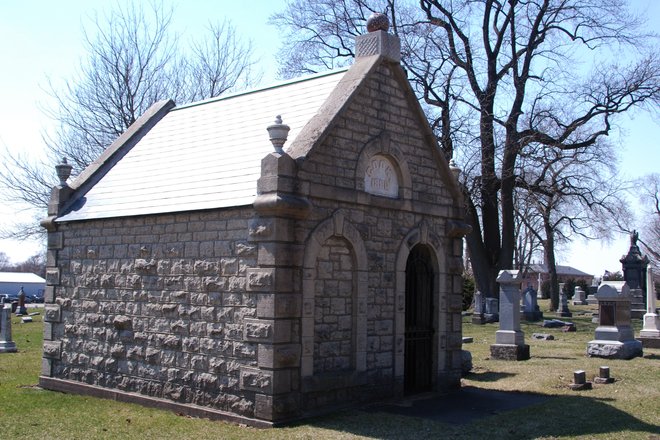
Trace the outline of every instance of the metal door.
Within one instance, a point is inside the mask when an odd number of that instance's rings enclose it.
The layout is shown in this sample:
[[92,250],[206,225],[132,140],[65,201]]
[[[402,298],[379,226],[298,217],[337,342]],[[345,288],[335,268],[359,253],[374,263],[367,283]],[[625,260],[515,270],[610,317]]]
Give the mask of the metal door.
[[432,342],[434,333],[433,322],[433,291],[434,279],[430,253],[427,247],[418,244],[411,252],[408,258],[406,268],[405,350],[404,373],[404,392],[408,394],[417,393],[430,390],[432,383]]

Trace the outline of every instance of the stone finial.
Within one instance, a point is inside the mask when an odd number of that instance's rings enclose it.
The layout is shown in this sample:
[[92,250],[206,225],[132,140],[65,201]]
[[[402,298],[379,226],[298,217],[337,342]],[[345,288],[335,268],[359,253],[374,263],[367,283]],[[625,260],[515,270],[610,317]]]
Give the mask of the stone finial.
[[453,158],[449,162],[449,167],[450,171],[456,180],[458,181],[460,174],[462,170],[458,167]]
[[71,173],[73,167],[69,164],[67,162],[66,158],[62,158],[62,162],[55,166],[58,178],[60,179],[59,186],[66,186],[66,180],[70,177]]
[[367,20],[367,32],[374,32],[380,30],[387,32],[389,28],[390,23],[388,18],[385,14],[374,12]]
[[268,130],[270,140],[274,147],[276,153],[284,153],[283,148],[284,143],[287,141],[287,138],[290,127],[282,122],[282,119],[280,115],[277,115],[274,124],[267,127],[267,132]]

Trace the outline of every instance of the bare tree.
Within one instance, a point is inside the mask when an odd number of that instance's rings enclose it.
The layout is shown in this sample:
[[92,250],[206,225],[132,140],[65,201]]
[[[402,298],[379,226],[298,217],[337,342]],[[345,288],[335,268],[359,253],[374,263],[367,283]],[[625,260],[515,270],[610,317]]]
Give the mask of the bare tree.
[[0,271],[7,271],[11,264],[9,258],[6,253],[0,251]]
[[[74,168],[73,175],[77,175],[154,103],[164,99],[172,99],[181,104],[212,97],[247,86],[261,75],[252,72],[254,65],[251,42],[243,45],[230,22],[208,25],[208,39],[193,42],[189,52],[181,48],[178,37],[170,31],[174,12],[156,1],[145,6],[138,1],[123,7],[119,4],[111,11],[93,16],[91,25],[83,30],[85,52],[80,69],[60,88],[49,82],[48,91],[56,105],[46,111],[58,124],[56,131],[45,138],[47,158],[44,163],[37,163],[34,159],[5,151],[3,164],[0,168],[0,187],[4,188],[1,195],[6,202],[34,208],[39,211],[36,216],[44,215],[51,187],[56,183],[52,167],[65,157]],[[0,232],[3,237],[26,238],[41,233],[38,222],[13,225]]]
[[240,41],[232,24],[227,21],[220,23],[210,23],[207,28],[208,36],[202,40],[193,42],[191,50],[192,54],[188,57],[188,76],[186,101],[194,101],[218,96],[230,91],[243,89],[259,82],[262,75],[253,71],[255,63],[251,60],[253,50],[251,42],[244,44]]
[[[290,1],[285,11],[273,18],[274,22],[288,29],[292,38],[283,67],[285,71],[301,72],[330,67],[347,62],[335,58],[352,56],[353,35],[362,32],[362,23],[372,10],[388,13],[393,24],[392,31],[402,38],[403,63],[415,83],[420,98],[436,111],[428,117],[438,130],[441,148],[461,162],[474,159],[478,164],[460,164],[474,173],[467,177],[466,217],[473,227],[466,240],[478,288],[487,295],[495,295],[498,270],[512,268],[516,245],[515,196],[518,180],[516,174],[519,158],[527,149],[541,146],[558,150],[598,149],[601,139],[611,133],[614,116],[634,107],[657,102],[660,91],[660,61],[654,51],[647,49],[645,45],[656,38],[642,32],[642,19],[630,14],[627,2],[620,0],[549,0],[529,1],[461,0],[453,1],[421,0],[415,9],[410,2],[351,0]],[[625,48],[627,56],[623,64],[610,57],[612,49]],[[580,59],[593,62],[593,69],[580,68]]]
[[636,187],[640,191],[639,196],[644,217],[644,224],[640,236],[639,241],[643,248],[650,256],[651,263],[656,274],[660,273],[660,174],[656,173],[652,173],[639,179]]
[[617,225],[628,221],[629,215],[622,197],[626,189],[617,182],[614,156],[609,145],[601,143],[599,149],[589,148],[570,150],[555,149],[542,146],[532,153],[521,155],[517,177],[518,192],[535,212],[531,219],[541,219],[540,226],[528,223],[529,229],[543,245],[545,258],[549,274],[551,291],[551,309],[556,310],[559,305],[559,287],[556,266],[556,249],[558,244],[570,240],[572,236],[605,239],[611,236]]

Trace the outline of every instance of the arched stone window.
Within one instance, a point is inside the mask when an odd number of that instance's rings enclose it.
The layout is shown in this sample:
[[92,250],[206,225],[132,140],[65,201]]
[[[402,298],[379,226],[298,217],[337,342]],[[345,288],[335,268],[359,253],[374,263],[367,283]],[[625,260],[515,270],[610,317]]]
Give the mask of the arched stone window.
[[303,274],[302,346],[301,371],[303,378],[327,373],[366,371],[366,309],[368,276],[366,250],[358,231],[341,213],[337,213],[332,217],[321,223],[308,238],[305,251]]
[[412,180],[405,157],[399,149],[391,143],[389,133],[383,132],[363,148],[358,159],[355,176],[357,189],[363,191],[368,194],[383,197],[406,200],[412,198]]

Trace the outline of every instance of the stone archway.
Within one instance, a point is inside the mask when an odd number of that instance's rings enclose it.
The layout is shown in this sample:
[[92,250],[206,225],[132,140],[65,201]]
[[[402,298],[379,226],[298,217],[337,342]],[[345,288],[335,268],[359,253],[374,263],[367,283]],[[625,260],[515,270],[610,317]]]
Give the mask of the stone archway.
[[431,252],[428,246],[418,244],[411,251],[407,259],[405,275],[406,279],[405,288],[405,322],[404,373],[404,394],[410,394],[417,393],[431,390],[432,385],[433,361],[433,343],[436,323],[434,317],[434,299],[435,275],[432,262]]
[[[337,370],[358,372],[366,370],[366,315],[368,275],[366,250],[358,230],[347,220],[342,212],[338,211],[330,218],[319,224],[307,240],[304,258],[302,288],[303,293],[301,374],[303,378]],[[328,306],[317,303],[330,298],[324,298],[323,293],[327,286],[331,286],[336,275],[343,279],[341,288],[345,290],[350,286],[351,292],[336,296],[334,306],[331,301]],[[316,315],[325,312],[324,306],[330,310],[333,306],[338,318],[337,325],[324,326]],[[333,353],[332,365],[323,366],[319,361],[319,356],[329,353]],[[343,332],[345,336],[327,338],[325,342],[319,333],[328,330],[328,334]],[[346,345],[351,342],[350,355],[340,348],[340,353],[336,354],[336,345]],[[327,267],[335,273],[324,273],[323,265]]]
[[[447,303],[449,280],[450,275],[446,265],[447,257],[442,239],[433,232],[426,221],[422,221],[417,227],[411,230],[403,240],[397,254],[396,269],[395,356],[394,374],[401,393],[414,393],[425,389],[430,390],[435,389],[447,368],[447,337],[449,317]],[[417,301],[409,298],[409,291],[423,285],[430,296],[417,307],[427,306],[430,313],[431,330],[426,329],[430,338],[430,353],[426,352],[425,361],[429,359],[428,366],[422,368],[428,373],[414,379],[405,373],[411,371],[410,367],[406,368],[406,362],[414,362],[415,356],[411,356],[410,345],[406,354],[407,340],[411,343],[412,329],[407,329],[407,315],[410,311],[414,315],[415,311],[410,309],[410,301]],[[427,272],[422,276],[418,271]],[[427,344],[423,350],[429,349]],[[424,382],[430,378],[430,383]]]

